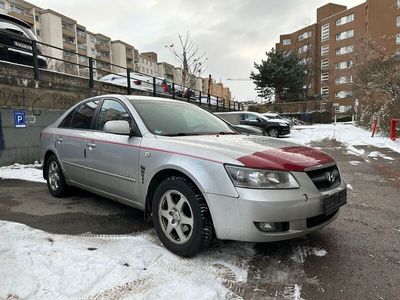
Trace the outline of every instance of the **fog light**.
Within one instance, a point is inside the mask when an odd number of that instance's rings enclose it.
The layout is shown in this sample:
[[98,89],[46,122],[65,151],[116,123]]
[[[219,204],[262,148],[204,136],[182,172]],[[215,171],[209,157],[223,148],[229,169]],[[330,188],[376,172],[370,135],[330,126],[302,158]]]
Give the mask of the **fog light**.
[[281,232],[288,231],[289,229],[289,222],[254,222],[255,225],[260,231],[265,232]]

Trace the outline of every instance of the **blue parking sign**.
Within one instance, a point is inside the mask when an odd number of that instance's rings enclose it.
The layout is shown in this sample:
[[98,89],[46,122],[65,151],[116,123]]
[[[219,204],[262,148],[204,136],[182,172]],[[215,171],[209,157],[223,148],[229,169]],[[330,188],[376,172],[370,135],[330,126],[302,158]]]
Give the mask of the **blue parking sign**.
[[26,116],[25,111],[14,111],[14,124],[16,128],[25,128],[26,126]]

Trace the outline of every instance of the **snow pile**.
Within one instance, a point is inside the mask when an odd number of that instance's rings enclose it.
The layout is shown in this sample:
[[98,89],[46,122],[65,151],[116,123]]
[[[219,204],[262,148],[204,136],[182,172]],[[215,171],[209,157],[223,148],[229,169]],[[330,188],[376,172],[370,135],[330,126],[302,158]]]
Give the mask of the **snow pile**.
[[193,259],[182,259],[154,242],[154,238],[148,233],[135,236],[72,236],[51,234],[16,223],[0,221],[0,300],[10,295],[24,299],[28,298],[41,299],[118,299],[128,297],[134,299],[169,299],[172,294],[174,299],[223,299],[231,293],[223,284],[228,282],[242,282],[247,280],[247,268],[254,251],[252,244],[240,243],[233,243],[206,251]]
[[[379,136],[371,137],[371,133],[365,129],[344,123],[338,123],[337,125],[331,124],[319,124],[307,126],[294,126],[287,140],[300,144],[307,145],[314,141],[320,141],[324,139],[336,140],[346,144],[349,146],[360,145],[371,145],[380,148],[389,148],[396,152],[400,153],[400,140],[393,141],[386,137]],[[362,156],[359,150],[353,147],[348,150]]]
[[9,179],[15,179],[31,181],[40,182],[46,182],[43,177],[43,173],[41,169],[43,166],[36,161],[34,164],[25,165],[21,165],[16,163],[12,165],[0,167],[0,178]]
[[290,258],[294,261],[298,263],[304,263],[307,257],[311,255],[315,256],[322,257],[327,255],[327,251],[323,249],[310,247],[306,246],[298,246],[293,249],[293,253]]
[[373,159],[382,158],[388,160],[395,160],[391,157],[387,156],[384,154],[378,151],[373,151],[367,156],[373,158]]

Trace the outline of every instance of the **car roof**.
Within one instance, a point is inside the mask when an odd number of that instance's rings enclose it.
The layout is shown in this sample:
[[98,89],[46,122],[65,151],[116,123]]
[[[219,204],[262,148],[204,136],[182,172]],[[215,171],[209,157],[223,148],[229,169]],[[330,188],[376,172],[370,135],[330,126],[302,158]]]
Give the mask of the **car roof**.
[[0,12],[0,20],[4,20],[12,22],[25,27],[29,29],[31,29],[31,26],[27,23],[23,21],[22,20],[8,15],[2,14]]
[[[176,103],[183,103],[187,104],[187,102],[185,101],[176,100],[168,98],[158,97],[147,96],[133,95],[122,95],[129,100],[138,101],[144,100],[147,101],[158,101]],[[117,96],[122,96],[120,95],[119,95]],[[113,96],[115,96],[114,94]]]

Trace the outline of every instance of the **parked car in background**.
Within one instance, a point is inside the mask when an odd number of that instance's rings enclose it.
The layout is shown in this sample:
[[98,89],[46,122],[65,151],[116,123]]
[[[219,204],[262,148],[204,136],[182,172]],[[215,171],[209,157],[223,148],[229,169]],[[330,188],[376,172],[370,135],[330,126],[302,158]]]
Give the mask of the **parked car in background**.
[[[223,107],[223,99],[221,98],[217,98],[216,96],[212,96],[211,94],[210,99],[210,105],[215,106]],[[208,96],[206,95],[201,97],[201,102],[204,103],[208,103]]]
[[[32,40],[37,41],[36,37],[28,24],[21,20],[4,14],[0,14],[0,60],[2,60],[20,64],[34,66],[33,55]],[[47,68],[47,62],[43,54],[43,47],[39,44],[37,44],[38,62],[39,68]]]
[[236,125],[230,124],[232,127],[242,134],[255,135],[265,136],[267,135],[265,131],[259,127],[247,125]]
[[64,196],[70,186],[75,186],[140,209],[153,221],[157,234],[166,248],[178,255],[191,256],[208,246],[214,239],[246,241],[251,242],[270,242],[300,237],[326,226],[338,216],[341,208],[346,202],[346,186],[335,161],[327,154],[315,149],[265,137],[240,135],[225,122],[211,113],[195,105],[186,102],[153,97],[114,95],[105,95],[84,100],[73,106],[55,122],[42,131],[40,138],[43,166],[43,174],[51,194],[57,197]]
[[[133,72],[130,73],[131,88],[134,89],[151,92],[153,91],[153,82],[152,77],[144,75],[139,73]],[[101,81],[127,87],[127,74],[125,73],[119,73],[115,74],[110,74],[103,77],[99,79]],[[161,87],[161,81],[160,84],[156,86],[157,92],[163,92],[163,89]]]
[[262,115],[269,119],[279,120],[283,121],[287,121],[289,123],[290,127],[293,127],[294,123],[292,119],[284,117],[277,113],[266,112],[268,113],[263,113]]
[[268,119],[262,115],[258,113],[254,112],[240,111],[236,111],[234,112],[227,112],[217,113],[215,114],[232,124],[243,125],[247,125],[256,126],[262,128],[269,136],[273,137],[277,137],[289,134],[290,132],[290,127],[288,122],[281,120],[272,119]]

